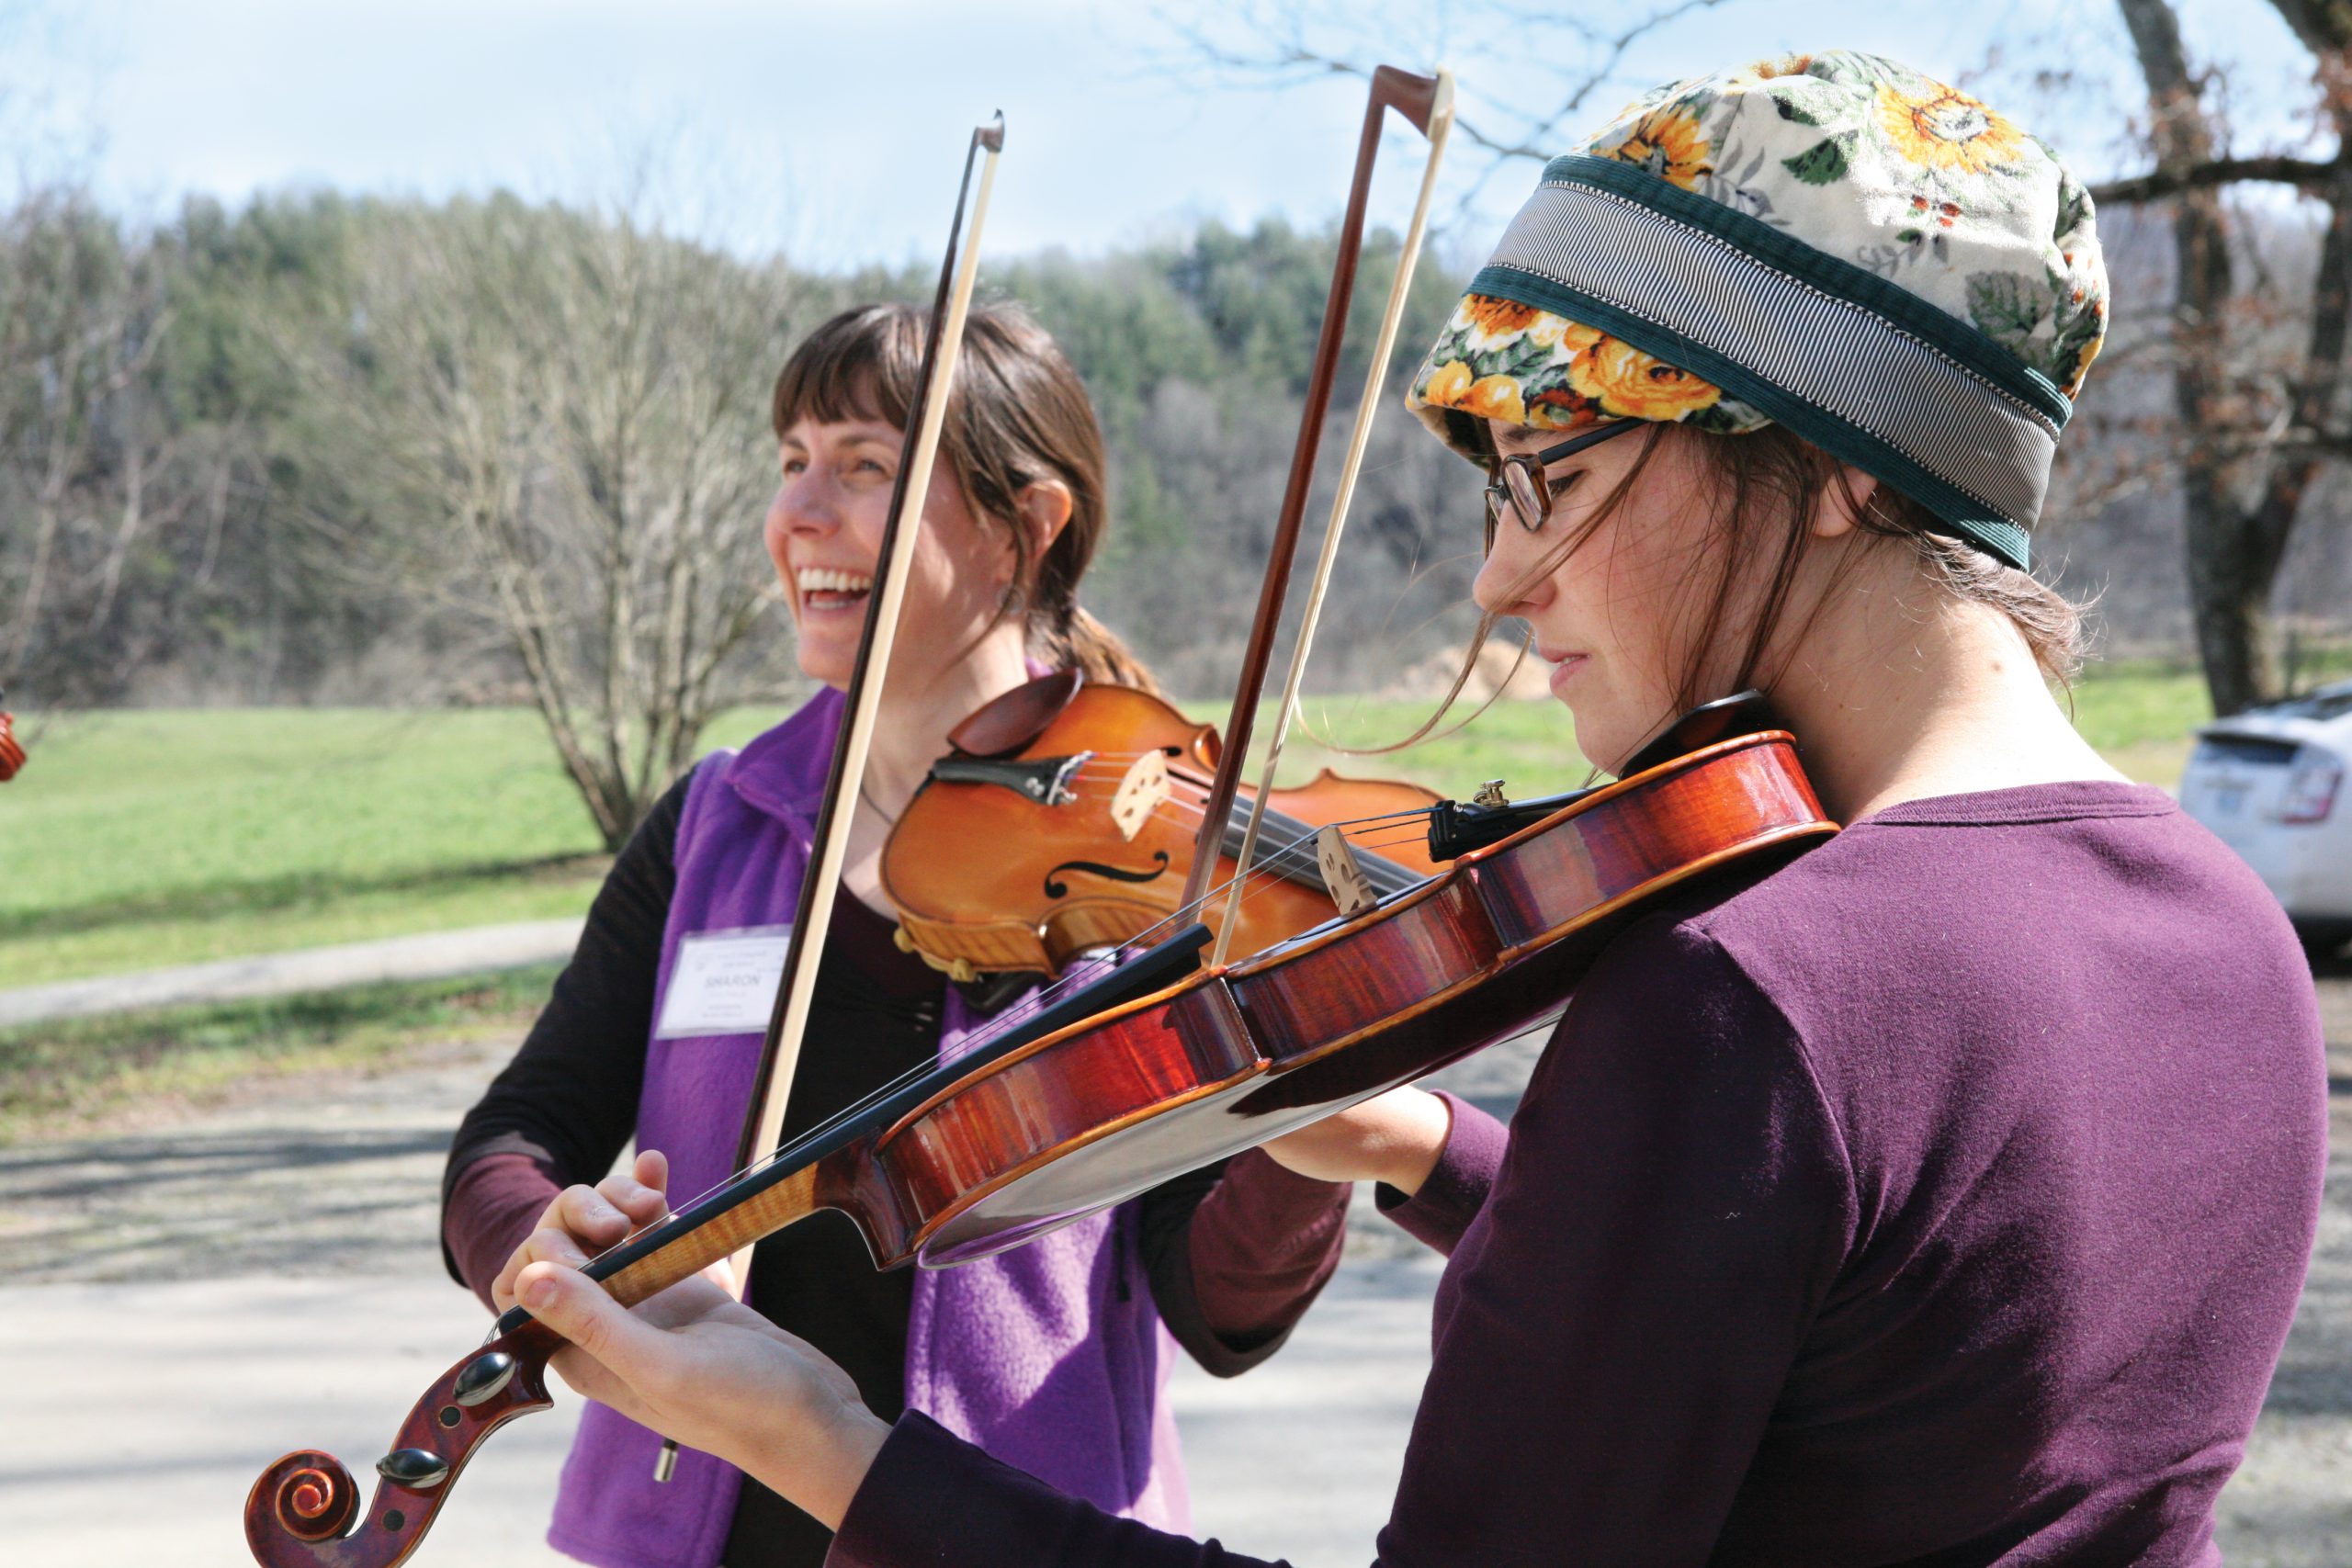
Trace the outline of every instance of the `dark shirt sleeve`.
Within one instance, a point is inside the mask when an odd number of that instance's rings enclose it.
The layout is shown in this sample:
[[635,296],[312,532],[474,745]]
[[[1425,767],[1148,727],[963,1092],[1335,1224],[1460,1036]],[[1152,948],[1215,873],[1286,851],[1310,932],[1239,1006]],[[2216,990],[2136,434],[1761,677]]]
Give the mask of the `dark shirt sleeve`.
[[[1595,965],[1538,1066],[1483,1206],[1458,1235],[1439,1300],[1434,1357],[1378,1561],[1394,1568],[1557,1561],[1570,1542],[1577,1561],[1674,1565],[1706,1562],[1802,1342],[1854,1235],[1853,1181],[1801,1045],[1779,1012],[1703,935],[1655,919],[1621,935]],[[1162,1534],[1059,1496],[910,1417],[900,1422],[844,1518],[831,1562],[875,1568],[950,1561],[973,1568],[1076,1560],[1119,1568],[1230,1568],[1254,1561]]]
[[1344,1241],[1350,1186],[1299,1177],[1256,1149],[1153,1189],[1140,1199],[1142,1247],[1156,1307],[1173,1337],[1204,1369],[1219,1377],[1236,1376],[1274,1354],[1337,1269]]
[[540,1159],[519,1153],[490,1153],[470,1162],[450,1180],[445,1201],[443,1240],[445,1262],[454,1275],[495,1312],[492,1285],[518,1246],[526,1238],[561,1188]]
[[1215,1541],[1197,1543],[1114,1515],[1064,1495],[1025,1472],[998,1461],[922,1415],[910,1412],[897,1423],[835,1534],[825,1568],[1033,1568],[1045,1563],[1087,1564],[1089,1568],[1279,1568],[1283,1565],[1224,1551]]
[[662,941],[674,880],[673,851],[691,773],[664,794],[628,841],[595,897],[575,951],[518,1053],[462,1121],[451,1146],[443,1180],[443,1258],[451,1274],[486,1300],[490,1282],[558,1190],[603,1179],[634,1132]]

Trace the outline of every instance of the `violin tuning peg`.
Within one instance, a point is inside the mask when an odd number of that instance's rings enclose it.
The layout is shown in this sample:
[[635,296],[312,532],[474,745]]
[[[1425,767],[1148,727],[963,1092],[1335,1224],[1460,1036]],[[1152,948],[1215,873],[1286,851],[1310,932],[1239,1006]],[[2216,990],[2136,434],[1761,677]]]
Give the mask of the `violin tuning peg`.
[[455,1380],[453,1396],[458,1405],[472,1407],[492,1397],[504,1388],[514,1375],[515,1363],[512,1356],[503,1351],[492,1351],[478,1357],[467,1365]]
[[1484,782],[1475,795],[1471,804],[1483,807],[1501,807],[1510,804],[1503,791],[1504,781],[1499,778]]
[[401,1449],[386,1455],[376,1465],[377,1472],[385,1479],[412,1490],[424,1491],[438,1485],[449,1473],[449,1464],[438,1456],[422,1449]]

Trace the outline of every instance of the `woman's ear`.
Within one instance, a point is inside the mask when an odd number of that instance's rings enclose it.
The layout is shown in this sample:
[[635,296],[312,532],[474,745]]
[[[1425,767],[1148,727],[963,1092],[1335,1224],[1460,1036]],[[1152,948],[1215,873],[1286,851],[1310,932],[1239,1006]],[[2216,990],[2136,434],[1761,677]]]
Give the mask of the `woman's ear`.
[[1851,465],[1840,465],[1830,484],[1824,486],[1810,529],[1816,539],[1832,539],[1849,534],[1858,527],[1874,498],[1880,483],[1876,478]]
[[1017,501],[1021,525],[1029,535],[1030,559],[1041,561],[1071,518],[1075,501],[1068,484],[1056,477],[1035,481],[1023,490]]

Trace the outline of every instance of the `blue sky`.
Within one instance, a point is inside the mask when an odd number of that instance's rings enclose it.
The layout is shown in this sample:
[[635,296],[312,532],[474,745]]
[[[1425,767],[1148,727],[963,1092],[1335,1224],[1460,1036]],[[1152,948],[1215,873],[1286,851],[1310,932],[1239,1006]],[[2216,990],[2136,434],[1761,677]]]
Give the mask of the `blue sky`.
[[[1010,139],[988,242],[990,250],[1101,252],[1212,216],[1243,223],[1272,211],[1316,223],[1338,209],[1363,97],[1355,83],[1322,77],[1270,88],[1216,77],[1182,44],[1178,25],[1196,23],[1238,44],[1253,35],[1239,9],[1045,0],[88,0],[72,6],[0,3],[0,118],[20,170],[78,161],[107,200],[136,213],[165,212],[191,189],[238,200],[257,190],[303,184],[433,195],[505,185],[536,195],[615,194],[650,149],[673,221],[749,252],[776,247],[820,266],[929,258],[939,245],[964,136],[991,108],[1006,111]],[[1595,122],[1645,83],[1787,48],[1869,47],[1954,77],[1999,62],[1973,84],[2095,175],[2115,171],[2132,79],[2111,9],[2098,1],[1997,0],[1959,6],[1915,0],[1734,0],[1642,43],[1574,124]],[[1547,61],[1574,53],[1555,38],[1499,37],[1492,0],[1288,0],[1316,40],[1411,65],[1441,52],[1463,77],[1468,115],[1544,99]],[[2244,145],[2278,141],[2287,120],[2269,117],[2301,91],[2292,43],[2262,0],[2181,0],[2193,49],[2237,67],[2236,120]],[[1480,248],[1506,221],[1532,170],[1493,177],[1453,222],[1456,247]],[[1398,221],[1408,206],[1413,158],[1399,141],[1374,212]],[[1461,148],[1450,185],[1458,201],[1485,161]],[[2036,68],[2078,69],[2075,85],[2034,84]]]

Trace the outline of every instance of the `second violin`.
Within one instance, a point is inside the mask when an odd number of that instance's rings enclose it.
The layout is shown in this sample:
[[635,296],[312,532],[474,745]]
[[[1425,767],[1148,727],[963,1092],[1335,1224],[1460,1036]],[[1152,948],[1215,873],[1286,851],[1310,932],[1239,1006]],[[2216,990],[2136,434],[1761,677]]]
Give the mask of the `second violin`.
[[[1221,750],[1215,728],[1192,722],[1165,700],[1131,687],[1083,683],[1073,671],[1036,679],[978,710],[952,734],[956,751],[936,764],[894,829],[882,863],[883,884],[901,919],[900,943],[962,980],[982,972],[1058,975],[1076,952],[1125,942],[1176,912]],[[1306,834],[1328,824],[1355,827],[1355,860],[1375,894],[1392,894],[1435,873],[1418,822],[1440,796],[1409,782],[1342,778],[1326,770],[1301,786],[1273,791],[1257,868],[1273,873],[1256,881],[1238,919],[1238,951],[1256,952],[1340,913]],[[1234,876],[1246,823],[1247,796],[1229,813],[1216,883]]]

